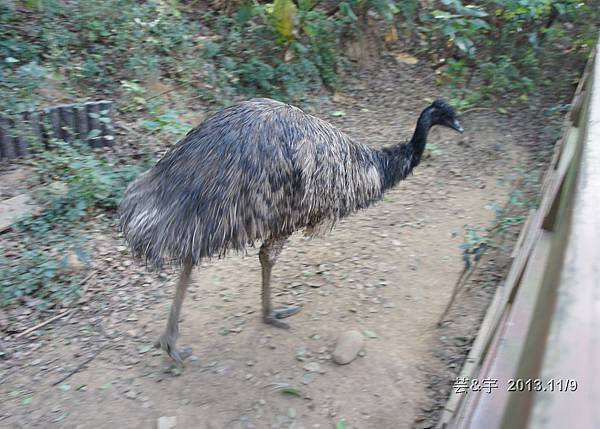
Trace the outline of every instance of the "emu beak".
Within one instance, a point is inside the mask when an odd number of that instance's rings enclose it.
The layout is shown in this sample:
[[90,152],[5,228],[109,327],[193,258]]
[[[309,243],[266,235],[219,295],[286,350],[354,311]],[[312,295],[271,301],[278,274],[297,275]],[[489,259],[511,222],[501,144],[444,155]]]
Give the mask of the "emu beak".
[[464,131],[463,127],[461,125],[457,119],[454,119],[450,125],[450,127],[460,133],[463,133]]

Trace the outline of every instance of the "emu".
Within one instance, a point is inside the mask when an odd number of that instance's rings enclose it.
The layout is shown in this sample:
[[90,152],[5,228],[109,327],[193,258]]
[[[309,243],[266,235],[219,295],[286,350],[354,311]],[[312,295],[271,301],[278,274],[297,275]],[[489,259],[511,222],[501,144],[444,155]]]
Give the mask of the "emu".
[[165,330],[155,345],[179,363],[192,352],[190,348],[176,349],[180,311],[193,267],[206,258],[221,257],[231,250],[242,251],[260,241],[259,258],[262,270],[262,321],[280,328],[289,327],[282,319],[301,311],[299,306],[276,309],[271,306],[271,271],[287,239],[294,232],[301,229],[311,236],[332,228],[335,222],[382,199],[383,193],[408,176],[419,163],[425,147],[429,129],[435,125],[441,125],[463,132],[453,108],[441,100],[435,101],[420,114],[411,140],[380,149],[374,149],[355,141],[332,125],[293,106],[269,99],[252,99],[220,111],[192,130],[168,152],[153,168],[142,175],[128,187],[119,208],[121,228],[135,258],[154,268],[172,264],[182,267]]

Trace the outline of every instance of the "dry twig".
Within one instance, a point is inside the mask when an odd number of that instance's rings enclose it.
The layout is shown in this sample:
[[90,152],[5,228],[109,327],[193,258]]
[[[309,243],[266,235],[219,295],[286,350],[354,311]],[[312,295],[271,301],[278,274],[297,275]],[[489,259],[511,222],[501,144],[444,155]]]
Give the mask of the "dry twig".
[[52,386],[55,386],[65,381],[73,375],[80,371],[83,367],[90,363],[93,360],[101,353],[106,349],[107,345],[103,345],[105,346],[100,347],[94,354],[80,364],[74,369],[60,379],[52,383]]
[[72,309],[67,309],[61,313],[48,319],[45,321],[38,324],[19,333],[13,338],[18,339],[31,333],[37,330],[38,329],[43,327],[63,317],[74,310]]

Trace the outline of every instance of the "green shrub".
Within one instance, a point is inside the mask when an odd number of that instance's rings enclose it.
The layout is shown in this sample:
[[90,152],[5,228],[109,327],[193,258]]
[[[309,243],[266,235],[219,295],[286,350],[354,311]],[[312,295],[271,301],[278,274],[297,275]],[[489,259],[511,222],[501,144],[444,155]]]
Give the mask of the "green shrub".
[[80,276],[68,270],[66,255],[76,254],[81,261],[88,259],[84,247],[86,222],[97,213],[108,210],[114,212],[128,183],[149,166],[153,160],[149,157],[134,165],[119,165],[110,161],[107,157],[95,152],[86,144],[53,140],[50,144],[50,150],[40,152],[31,161],[41,182],[59,184],[59,186],[48,186],[42,191],[36,193],[36,198],[43,210],[27,217],[18,222],[12,235],[19,243],[19,255],[15,258],[0,257],[0,305],[12,304],[26,296],[36,298],[42,307],[68,303],[78,296]]
[[282,0],[270,5],[244,5],[233,18],[220,15],[207,15],[207,23],[216,33],[214,40],[206,41],[204,52],[207,59],[213,61],[219,74],[215,84],[220,87],[229,88],[229,93],[240,92],[249,96],[265,95],[289,101],[303,99],[309,91],[318,90],[323,85],[334,87],[338,84],[337,71],[339,60],[338,47],[341,24],[335,20],[327,19],[323,12],[311,10],[310,5],[300,2],[300,8],[296,8],[290,0]]
[[[520,95],[522,101],[537,88],[536,81],[543,80],[545,64],[555,64],[560,60],[564,66],[550,71],[559,86],[563,81],[562,89],[570,88],[572,79],[569,73],[579,74],[581,67],[597,38],[596,29],[597,9],[578,0],[499,0],[470,2],[466,5],[460,0],[441,0],[443,8],[432,11],[425,19],[427,31],[423,31],[429,42],[429,49],[434,48],[443,58],[449,58],[447,72],[451,77],[454,88],[464,95],[469,92],[464,90],[475,81],[483,98]],[[573,64],[564,63],[564,50],[569,50],[569,56]]]

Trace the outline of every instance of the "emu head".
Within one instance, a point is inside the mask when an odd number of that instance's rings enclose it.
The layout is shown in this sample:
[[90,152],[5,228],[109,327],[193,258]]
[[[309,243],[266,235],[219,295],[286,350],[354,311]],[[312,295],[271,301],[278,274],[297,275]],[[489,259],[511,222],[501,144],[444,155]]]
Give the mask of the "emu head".
[[454,108],[447,103],[443,100],[438,99],[432,103],[428,110],[430,111],[430,121],[431,126],[436,125],[440,125],[448,127],[453,129],[460,133],[464,132],[464,130],[457,118]]

